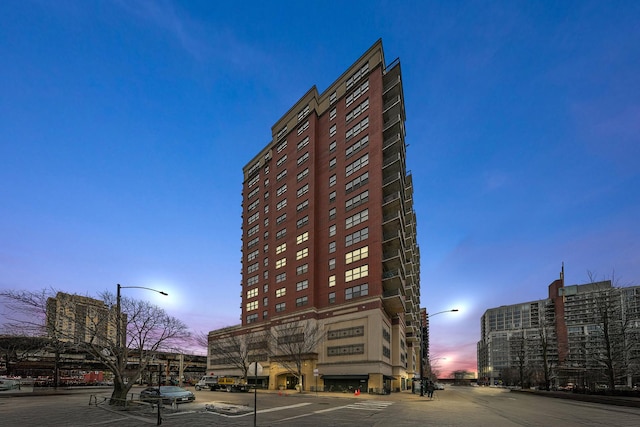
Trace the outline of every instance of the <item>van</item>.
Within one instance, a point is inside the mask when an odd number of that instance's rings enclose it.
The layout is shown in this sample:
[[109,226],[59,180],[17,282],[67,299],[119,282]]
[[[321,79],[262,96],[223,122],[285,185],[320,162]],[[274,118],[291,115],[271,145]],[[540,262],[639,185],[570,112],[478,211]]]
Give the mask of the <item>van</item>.
[[216,376],[203,376],[195,385],[195,389],[198,391],[204,389],[214,390],[218,385],[218,377]]

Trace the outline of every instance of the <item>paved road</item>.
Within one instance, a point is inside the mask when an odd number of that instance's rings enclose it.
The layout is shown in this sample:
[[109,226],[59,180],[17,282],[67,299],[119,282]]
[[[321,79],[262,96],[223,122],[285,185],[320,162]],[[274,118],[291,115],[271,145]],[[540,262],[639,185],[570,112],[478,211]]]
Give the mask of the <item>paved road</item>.
[[[364,426],[472,426],[476,427],[517,426],[636,426],[640,424],[640,408],[631,408],[547,398],[519,393],[510,393],[506,390],[474,387],[451,387],[446,390],[437,392],[433,400],[409,392],[395,393],[385,396],[340,394],[288,393],[281,395],[277,393],[258,392],[256,426],[310,427],[315,426],[343,427]],[[114,411],[105,405],[89,405],[89,394],[85,392],[64,395],[0,398],[0,426],[115,426],[122,427],[156,425],[156,414],[149,408],[139,413]],[[219,426],[246,427],[254,425],[254,394],[198,391],[196,402],[180,405],[178,412],[166,411],[163,415],[162,425],[195,427],[215,425]],[[206,411],[213,406],[222,412]]]

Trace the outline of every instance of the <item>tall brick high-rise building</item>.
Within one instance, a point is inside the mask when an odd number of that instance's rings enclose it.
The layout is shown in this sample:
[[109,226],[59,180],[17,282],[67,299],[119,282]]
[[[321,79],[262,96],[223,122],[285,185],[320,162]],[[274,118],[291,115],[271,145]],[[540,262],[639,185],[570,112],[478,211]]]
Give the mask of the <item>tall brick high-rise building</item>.
[[[419,366],[420,263],[413,198],[412,175],[406,171],[405,114],[400,62],[385,63],[382,41],[378,41],[321,94],[314,86],[272,126],[272,140],[244,167],[242,266],[242,325],[209,333],[210,342],[229,336],[262,332],[291,321],[313,323],[323,331],[324,336],[315,350],[306,355],[304,388],[316,381],[323,389],[357,387],[374,392],[408,388]],[[291,373],[276,367],[272,357],[263,356],[263,383],[271,388],[293,386]],[[209,370],[222,373],[239,374],[225,360],[209,353]]]

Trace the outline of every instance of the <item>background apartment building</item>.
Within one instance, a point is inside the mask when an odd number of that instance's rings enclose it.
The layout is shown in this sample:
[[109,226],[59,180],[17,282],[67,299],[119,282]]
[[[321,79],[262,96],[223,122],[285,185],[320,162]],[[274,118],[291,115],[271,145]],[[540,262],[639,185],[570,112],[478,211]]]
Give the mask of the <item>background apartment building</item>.
[[[313,86],[272,128],[272,139],[244,168],[242,266],[242,323],[240,327],[210,332],[210,342],[229,335],[264,334],[274,327],[296,321],[317,325],[323,332],[323,339],[306,356],[302,383],[326,389],[357,388],[374,391],[407,388],[417,371],[418,362],[420,288],[419,250],[416,238],[416,216],[414,211],[412,178],[406,169],[405,118],[400,62],[385,63],[382,44],[379,40],[322,94]],[[272,388],[293,386],[291,376],[275,362],[277,347],[267,359],[261,358],[262,380]],[[217,373],[240,374],[237,370],[210,353],[210,370]]]
[[478,379],[489,384],[532,385],[556,388],[571,386],[591,389],[599,387],[630,387],[640,382],[640,287],[613,287],[610,280],[579,285],[564,286],[564,273],[560,278],[549,285],[549,297],[543,300],[498,307],[487,310],[481,320],[481,339],[478,343]]

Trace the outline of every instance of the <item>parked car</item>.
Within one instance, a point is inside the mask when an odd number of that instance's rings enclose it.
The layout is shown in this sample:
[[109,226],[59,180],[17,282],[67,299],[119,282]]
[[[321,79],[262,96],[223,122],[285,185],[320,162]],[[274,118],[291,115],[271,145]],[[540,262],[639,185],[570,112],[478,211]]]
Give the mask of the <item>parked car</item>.
[[158,387],[149,387],[140,392],[140,400],[145,402],[154,403],[161,399],[163,404],[182,403],[191,402],[195,400],[195,396],[192,392],[177,386],[162,386]]
[[435,384],[434,382],[435,389],[438,390],[443,390],[445,389],[444,384],[437,382]]

